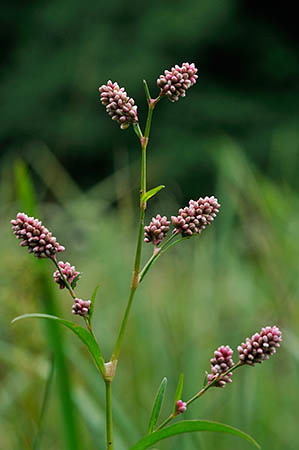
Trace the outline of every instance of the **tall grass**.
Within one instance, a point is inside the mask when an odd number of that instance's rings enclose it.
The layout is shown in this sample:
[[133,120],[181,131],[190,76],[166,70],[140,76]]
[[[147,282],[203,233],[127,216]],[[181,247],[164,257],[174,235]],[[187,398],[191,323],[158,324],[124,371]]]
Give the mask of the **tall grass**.
[[[163,256],[148,275],[137,295],[122,352],[114,389],[114,411],[117,450],[127,450],[146,430],[154,395],[163,376],[167,376],[169,397],[164,406],[165,415],[169,412],[178,377],[181,372],[185,373],[185,399],[199,390],[213,352],[220,344],[228,344],[235,348],[247,336],[266,324],[277,324],[282,328],[285,338],[281,350],[272,360],[254,368],[246,367],[233,376],[233,383],[222,390],[213,389],[186,412],[186,417],[208,418],[237,426],[254,436],[266,450],[297,449],[297,433],[298,410],[296,398],[299,360],[298,253],[299,199],[286,177],[292,172],[285,163],[283,151],[269,158],[269,165],[275,167],[276,181],[269,179],[251,165],[243,150],[226,138],[217,143],[217,153],[211,149],[211,160],[217,179],[216,194],[222,206],[216,221],[199,239],[192,239],[172,249],[171,254]],[[111,352],[126,301],[134,248],[135,219],[134,214],[135,196],[134,169],[129,167],[83,193],[48,150],[43,149],[37,160],[32,152],[27,152],[27,161],[35,184],[38,188],[39,214],[67,249],[63,257],[84,272],[77,291],[86,297],[90,296],[96,284],[101,284],[94,318],[95,330],[107,358]],[[54,302],[65,317],[71,318],[71,306],[68,296],[46,282],[40,282],[40,269],[51,277],[53,269],[48,261],[40,261],[37,266],[24,250],[19,248],[9,228],[9,219],[15,215],[19,205],[12,161],[7,159],[1,163],[0,208],[1,257],[0,262],[1,333],[0,346],[1,378],[0,405],[0,449],[30,449],[36,433],[50,361],[49,348],[53,348],[53,338],[38,321],[10,324],[12,317],[27,312],[46,312]],[[58,383],[58,370],[43,422],[43,438],[41,447],[49,450],[70,448],[60,425],[63,399],[65,411],[74,416],[80,449],[104,449],[104,391],[92,362],[79,342],[64,329],[55,336],[63,342],[67,387],[76,405],[72,409]],[[160,449],[245,449],[247,444],[229,436],[202,434],[174,438],[158,445]],[[165,189],[158,199],[150,202],[148,214],[176,212],[179,206],[171,193]],[[196,196],[209,194],[199,181]],[[293,153],[292,163],[298,167],[298,157]]]

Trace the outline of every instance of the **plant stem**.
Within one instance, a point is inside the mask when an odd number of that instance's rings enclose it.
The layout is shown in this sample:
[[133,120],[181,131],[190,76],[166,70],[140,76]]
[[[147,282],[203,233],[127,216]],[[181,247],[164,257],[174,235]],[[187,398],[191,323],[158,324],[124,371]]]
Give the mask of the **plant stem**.
[[[219,377],[215,377],[215,379],[205,386],[190,399],[186,402],[186,406],[188,406],[192,403],[199,398],[212,387],[213,387],[216,382],[218,381]],[[161,423],[154,431],[155,432],[160,430],[165,427],[168,423],[178,415],[181,413],[173,412],[170,416]],[[239,362],[222,374],[221,373],[221,377],[223,377],[232,372],[242,365],[239,360]]]
[[140,197],[140,213],[139,226],[136,250],[133,273],[131,283],[131,287],[128,301],[122,321],[121,327],[111,359],[111,361],[117,360],[119,356],[120,348],[126,328],[134,296],[139,283],[139,274],[143,240],[144,226],[144,222],[146,206],[146,202],[141,201],[142,196],[146,191],[146,152],[148,144],[153,110],[155,106],[155,103],[148,102],[148,113],[144,136],[140,139],[142,155],[141,168]]
[[112,413],[111,392],[111,381],[105,381],[106,391],[106,428],[107,450],[113,450],[114,447],[113,442],[113,434],[112,417]]

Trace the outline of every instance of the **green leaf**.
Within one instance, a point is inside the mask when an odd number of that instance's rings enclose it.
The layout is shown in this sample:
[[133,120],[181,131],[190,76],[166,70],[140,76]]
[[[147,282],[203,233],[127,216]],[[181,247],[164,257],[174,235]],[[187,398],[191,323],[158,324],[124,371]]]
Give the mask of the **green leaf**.
[[209,372],[205,371],[205,375],[203,381],[203,386],[202,386],[203,388],[206,387],[207,383],[208,385],[208,373]]
[[176,405],[177,401],[182,399],[182,395],[184,383],[184,374],[182,373],[179,378],[178,382],[174,399],[174,407],[173,412],[177,411],[176,410]]
[[222,432],[238,436],[248,441],[254,445],[259,449],[261,449],[260,445],[249,435],[231,426],[215,422],[202,420],[190,420],[179,422],[147,436],[142,439],[130,448],[130,450],[143,450],[160,441],[169,437],[185,433],[200,431],[207,431]]
[[161,383],[156,396],[151,416],[149,423],[148,434],[152,433],[159,417],[160,411],[162,406],[163,398],[164,396],[167,383],[167,379],[168,378],[164,377]]
[[29,318],[38,318],[51,320],[56,321],[61,324],[72,330],[87,347],[95,363],[95,364],[102,374],[104,374],[104,363],[102,355],[97,342],[95,339],[86,329],[79,325],[52,315],[36,313],[31,314],[26,314],[17,317],[11,322],[14,323],[19,320]]
[[165,188],[165,186],[163,185],[161,185],[148,191],[143,194],[141,198],[141,203],[145,203],[146,202],[152,197],[158,193],[161,189]]
[[98,289],[99,289],[99,285],[97,285],[94,290],[91,298],[91,304],[89,312],[89,320],[91,323],[93,314],[94,311],[95,301]]
[[72,286],[73,290],[76,286],[76,284],[80,276],[80,274],[78,274],[74,279],[71,284],[71,288]]

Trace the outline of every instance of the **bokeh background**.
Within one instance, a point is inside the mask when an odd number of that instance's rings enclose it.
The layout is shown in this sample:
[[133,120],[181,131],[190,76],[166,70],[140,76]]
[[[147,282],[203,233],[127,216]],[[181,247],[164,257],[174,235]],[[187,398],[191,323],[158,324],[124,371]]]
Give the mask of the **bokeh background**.
[[[18,2],[3,0],[0,31],[1,51],[0,208],[1,257],[0,262],[0,449],[104,450],[104,387],[85,349],[69,331],[35,320],[10,324],[12,317],[28,312],[49,312],[71,319],[71,300],[64,291],[59,291],[51,280],[53,269],[49,261],[36,261],[19,247],[9,228],[9,221],[19,209],[40,217],[67,248],[63,257],[84,273],[77,289],[81,297],[89,298],[96,284],[101,284],[95,312],[95,328],[107,358],[111,352],[127,298],[137,230],[139,147],[132,129],[123,131],[107,116],[99,101],[98,86],[110,79],[118,81],[137,102],[142,124],[147,110],[141,79],[147,78],[153,97],[158,93],[155,81],[163,70],[183,61],[195,62],[201,73],[197,84],[175,105],[163,99],[155,111],[148,155],[148,186],[167,185],[148,205],[147,220],[158,213],[172,215],[191,198],[215,194],[223,207],[214,224],[199,239],[174,248],[153,267],[137,294],[114,386],[114,409],[117,450],[126,450],[146,432],[153,399],[162,377],[168,377],[168,395],[163,408],[164,418],[169,413],[179,373],[185,372],[185,400],[199,390],[212,353],[220,344],[235,346],[264,325],[277,324],[284,330],[284,344],[277,355],[261,366],[236,372],[232,385],[211,391],[185,413],[187,418],[205,418],[228,423],[253,435],[266,450],[298,449],[299,287],[298,274],[299,170],[299,93],[298,26],[296,12],[280,3],[236,0],[123,2],[59,0]],[[177,437],[159,444],[158,449],[250,449],[250,444],[224,435],[203,433]],[[145,248],[145,257],[149,256],[151,248]]]

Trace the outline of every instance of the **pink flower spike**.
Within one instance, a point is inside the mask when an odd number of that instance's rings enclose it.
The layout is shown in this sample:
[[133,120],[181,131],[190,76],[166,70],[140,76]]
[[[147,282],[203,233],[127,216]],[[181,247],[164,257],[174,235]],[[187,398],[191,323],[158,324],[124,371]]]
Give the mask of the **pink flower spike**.
[[83,316],[87,316],[89,313],[91,302],[90,300],[85,301],[81,299],[77,298],[75,298],[74,301],[74,303],[72,307],[72,314],[77,315]]
[[186,402],[181,401],[183,400],[178,400],[176,404],[176,412],[179,414],[183,413],[187,410],[187,406]]
[[198,69],[195,67],[194,63],[183,63],[181,67],[176,65],[169,70],[165,70],[163,75],[158,78],[157,83],[158,87],[161,89],[160,96],[166,95],[171,102],[178,101],[180,97],[186,97],[186,91],[195,84],[198,77],[197,73]]
[[65,250],[65,248],[57,242],[56,237],[52,236],[52,233],[37,219],[33,217],[29,217],[24,213],[18,213],[16,219],[11,221],[13,231],[18,239],[23,240],[19,245],[28,247],[28,252],[33,254],[38,258],[53,258],[55,254]]
[[[68,282],[71,286],[76,278],[75,287],[77,282],[81,277],[80,276],[80,272],[76,271],[75,267],[71,266],[69,262],[64,263],[63,261],[59,261],[58,264],[63,274]],[[59,286],[60,290],[61,289],[65,288],[65,284],[63,279],[60,274],[59,270],[56,270],[53,274],[54,280]]]
[[276,353],[276,349],[280,347],[280,342],[282,342],[282,334],[280,330],[277,326],[267,327],[262,328],[260,333],[256,333],[250,338],[246,338],[245,343],[242,343],[238,348],[239,356],[241,364],[246,364],[254,366],[256,363],[260,363],[264,360],[269,359],[270,356]]
[[101,102],[106,108],[106,112],[110,115],[112,119],[119,123],[121,129],[127,129],[130,125],[138,122],[137,107],[134,100],[128,96],[124,88],[120,88],[118,84],[109,80],[106,85],[102,85],[99,89]]
[[214,353],[214,358],[210,359],[211,373],[207,377],[209,384],[216,379],[219,379],[212,386],[219,387],[224,387],[228,383],[232,383],[231,377],[233,372],[230,372],[224,376],[221,376],[230,369],[234,364],[232,357],[233,351],[229,346],[220,346]]

